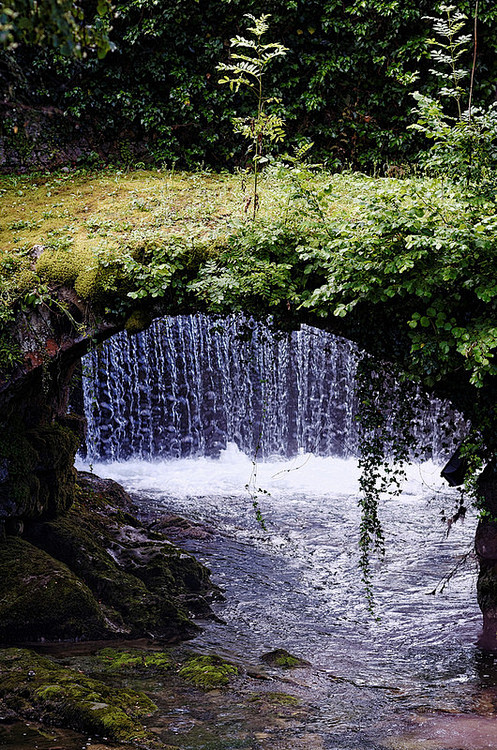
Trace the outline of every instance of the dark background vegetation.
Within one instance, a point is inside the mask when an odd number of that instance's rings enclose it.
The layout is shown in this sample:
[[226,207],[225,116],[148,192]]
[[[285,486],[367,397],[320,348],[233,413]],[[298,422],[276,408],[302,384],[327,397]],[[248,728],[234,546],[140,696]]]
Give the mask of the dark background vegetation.
[[[0,167],[7,171],[73,163],[79,165],[112,161],[132,166],[139,162],[183,168],[208,167],[218,169],[245,164],[243,139],[232,133],[231,117],[252,111],[248,95],[235,95],[218,83],[217,63],[228,58],[230,36],[246,33],[245,13],[271,13],[271,28],[266,40],[280,41],[290,49],[288,55],[274,65],[267,87],[283,101],[288,135],[283,151],[307,139],[314,141],[313,158],[334,169],[346,166],[383,172],[414,159],[420,144],[414,132],[408,130],[413,90],[433,91],[435,85],[425,41],[431,36],[431,22],[424,17],[438,14],[438,4],[430,0],[355,0],[351,2],[307,0],[131,0],[115,3],[111,39],[117,47],[100,60],[94,51],[79,59],[68,57],[49,47],[20,46],[0,53]],[[476,101],[487,104],[496,98],[497,4],[492,0],[480,2]],[[471,17],[475,4],[461,0],[456,5]],[[398,78],[419,71],[420,80],[408,84]],[[465,64],[471,65],[470,51]]]

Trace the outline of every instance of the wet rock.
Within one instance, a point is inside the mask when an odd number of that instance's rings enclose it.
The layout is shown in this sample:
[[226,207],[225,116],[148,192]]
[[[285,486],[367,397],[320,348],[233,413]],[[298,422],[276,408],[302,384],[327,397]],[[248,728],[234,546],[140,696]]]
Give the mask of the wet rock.
[[169,538],[174,540],[187,539],[195,539],[202,540],[210,538],[215,535],[215,530],[210,526],[189,520],[177,515],[164,515],[152,523],[150,528],[161,532]]
[[[149,531],[131,513],[132,501],[123,488],[110,480],[104,480],[82,473],[78,478],[79,491],[76,502],[66,515],[52,520],[30,524],[26,531],[27,540],[20,543],[34,545],[35,553],[25,555],[26,566],[43,555],[47,571],[64,571],[64,583],[71,581],[77,592],[87,597],[89,610],[81,620],[62,618],[64,625],[58,626],[55,617],[50,620],[51,602],[44,589],[25,588],[26,603],[23,611],[17,609],[2,632],[4,641],[18,643],[41,638],[82,638],[158,636],[171,639],[189,637],[198,630],[189,613],[209,614],[208,598],[218,590],[210,583],[208,570],[188,554],[180,550],[158,533]],[[71,612],[72,600],[67,593],[68,587],[61,584],[57,586],[60,596],[54,612]],[[26,618],[30,626],[22,624],[26,608],[36,612],[39,600],[47,613],[47,621],[38,628],[36,618]],[[50,591],[52,586],[48,573],[46,579]],[[27,580],[33,571],[24,573]],[[57,572],[57,581],[63,573]]]
[[[24,649],[10,649],[0,650],[0,697],[3,704],[18,717],[41,722],[51,726],[60,726],[122,742],[139,742],[142,749],[160,746],[155,737],[143,727],[140,720],[156,711],[156,706],[145,694],[128,689],[124,690],[112,688],[99,681],[60,666],[48,659]],[[35,677],[29,681],[28,676],[29,671],[35,671]]]
[[268,692],[255,694],[250,697],[250,701],[253,703],[265,704],[281,706],[299,706],[301,703],[301,699],[293,695],[287,693],[275,691],[270,691]]
[[271,666],[285,669],[289,669],[301,667],[310,665],[308,664],[310,663],[298,657],[293,655],[284,649],[276,649],[261,656],[261,660],[265,663]]
[[15,711],[9,708],[5,705],[3,700],[0,699],[0,723],[5,724],[15,723],[19,719]]
[[122,486],[113,480],[100,477],[90,472],[78,471],[77,476],[78,485],[88,496],[93,498],[90,505],[94,507],[100,504],[102,508],[108,507],[133,513],[135,509],[132,499]]
[[483,559],[489,561],[497,561],[497,523],[493,521],[486,521],[478,523],[475,540],[475,550],[478,556]]
[[199,629],[191,618],[191,614],[206,616],[210,614],[209,599],[219,591],[210,583],[208,570],[157,532],[148,531],[130,512],[133,507],[131,499],[117,483],[88,475],[79,475],[77,500],[67,513],[54,519],[26,524],[25,538],[9,536],[0,543],[0,642],[21,643],[44,640],[158,636],[170,639],[189,637]]
[[104,637],[106,629],[103,611],[88,587],[65,565],[23,539],[11,537],[0,545],[0,641],[5,643],[37,641],[44,638],[53,640],[71,638]]

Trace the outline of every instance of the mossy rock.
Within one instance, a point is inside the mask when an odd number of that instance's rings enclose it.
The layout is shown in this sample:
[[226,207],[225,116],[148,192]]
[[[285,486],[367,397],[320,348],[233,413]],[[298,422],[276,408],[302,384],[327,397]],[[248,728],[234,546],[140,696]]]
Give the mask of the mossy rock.
[[101,608],[89,588],[66,566],[24,540],[16,537],[8,537],[0,546],[0,642],[19,643],[43,639],[51,640],[71,638],[98,638],[106,634],[106,628]]
[[495,611],[497,599],[497,564],[487,565],[482,565],[479,574],[477,584],[477,595],[478,603],[483,613]]
[[111,256],[107,255],[103,264],[88,248],[80,247],[54,248],[46,247],[36,263],[35,272],[42,281],[54,286],[72,286],[79,297],[92,303],[98,308],[117,296],[121,300],[133,286],[132,280],[126,272],[118,255]]
[[[131,498],[114,482],[97,479],[87,482],[81,476],[77,502],[66,513],[51,520],[13,523],[13,515],[3,524],[9,533],[24,533],[25,539],[6,538],[0,547],[0,640],[9,643],[23,643],[43,638],[47,640],[122,637],[135,638],[152,636],[173,639],[190,637],[198,632],[198,626],[191,619],[190,612],[211,613],[205,596],[215,589],[210,583],[208,571],[190,555],[184,553],[156,532],[150,532],[127,510],[132,508]],[[70,450],[59,438],[67,439],[68,429],[59,426],[55,431],[36,430],[27,442],[33,461],[38,458],[39,485],[31,489],[42,494],[41,485],[56,491],[56,480],[44,478],[42,467],[58,446],[60,455],[53,462],[61,461],[61,471],[66,467]],[[74,477],[68,475],[66,481],[68,489]],[[110,504],[105,494],[107,488],[112,500]]]
[[79,498],[81,506],[97,509],[111,508],[123,510],[131,513],[135,508],[132,499],[122,486],[113,480],[109,479],[104,479],[90,472],[78,471],[78,486],[80,493]]
[[172,661],[170,655],[162,651],[150,651],[136,648],[130,649],[119,649],[108,647],[99,651],[95,656],[105,672],[115,673],[128,672],[137,672],[141,673],[146,672],[166,672],[172,670]]
[[143,310],[134,310],[125,322],[125,330],[130,335],[134,335],[147,329],[152,324],[152,319],[149,313]]
[[135,691],[110,688],[103,683],[58,665],[46,658],[24,649],[12,649],[0,650],[0,696],[6,706],[22,718],[39,721],[52,726],[60,726],[122,742],[139,742],[141,748],[158,746],[156,738],[144,729],[140,719],[154,712],[157,706],[144,694]]
[[196,628],[182,608],[166,595],[160,596],[150,590],[140,578],[128,572],[108,551],[114,544],[111,534],[107,535],[98,523],[92,523],[90,514],[74,509],[67,516],[35,525],[28,530],[29,538],[32,542],[67,565],[89,588],[105,609],[107,618],[117,633],[125,634],[129,637],[138,637],[149,634],[164,636],[187,635],[192,634]]
[[26,518],[36,517],[38,510],[39,479],[34,474],[38,460],[37,453],[21,429],[8,429],[2,424],[2,436],[0,436],[0,455],[8,480],[3,482],[0,486],[0,515],[4,517],[14,516]]
[[179,676],[196,687],[208,690],[224,687],[229,684],[230,678],[238,674],[238,668],[222,659],[216,655],[195,655],[188,659],[187,663],[179,670]]
[[121,560],[127,571],[140,579],[147,587],[151,591],[155,593],[165,600],[172,597],[190,611],[197,615],[206,615],[210,613],[210,607],[204,596],[206,592],[217,596],[218,592],[209,580],[209,570],[195,559],[192,555],[183,552],[159,535],[154,540],[151,532],[151,539],[140,544],[139,540],[121,551]]
[[298,657],[293,655],[284,649],[276,649],[261,656],[263,662],[271,666],[286,669],[296,668],[309,665],[308,662]]
[[188,638],[199,629],[190,618],[189,612],[208,614],[210,610],[205,596],[217,591],[209,581],[209,571],[190,555],[178,549],[160,534],[147,530],[139,520],[129,512],[133,509],[132,501],[122,487],[111,480],[103,480],[92,475],[78,474],[77,500],[67,514],[52,520],[30,524],[25,530],[29,541],[63,563],[78,576],[91,591],[100,604],[110,628],[114,633],[129,637],[156,636],[171,638]]
[[250,702],[255,703],[267,703],[271,705],[288,706],[297,706],[301,704],[301,700],[297,697],[287,693],[281,692],[266,692],[254,694],[250,697]]
[[79,443],[78,436],[69,427],[55,423],[27,430],[13,425],[3,425],[3,434],[8,436],[4,439],[0,439],[0,458],[4,460],[8,480],[0,484],[0,513],[28,520],[43,517],[52,517],[66,510],[74,502],[76,482],[76,471],[74,467],[74,459]]
[[74,503],[77,473],[74,467],[74,458],[79,445],[79,436],[68,427],[56,423],[27,431],[26,435],[38,458],[35,474],[40,484],[38,496],[38,503],[44,510],[44,516],[53,517],[65,511]]
[[[97,520],[102,512],[113,519],[111,523],[107,518],[98,531],[95,522],[95,516],[89,520],[92,535],[104,534],[107,538],[105,545],[107,549],[112,549],[113,555],[127,573],[134,576],[144,583],[148,590],[159,596],[164,602],[172,600],[198,615],[210,615],[210,609],[205,596],[220,598],[220,590],[211,583],[209,569],[189,554],[172,544],[162,533],[146,527],[132,515],[133,502],[121,486],[111,480],[103,480],[90,474],[79,472],[78,479],[82,494],[79,507],[70,512],[78,519],[79,524],[84,523],[86,509],[98,506],[100,510]],[[112,506],[118,506],[118,511],[112,510]]]
[[97,262],[93,255],[89,250],[81,248],[61,249],[54,250],[46,248],[36,264],[36,271],[43,280],[60,285],[64,285],[73,284],[78,277],[78,275],[95,266]]

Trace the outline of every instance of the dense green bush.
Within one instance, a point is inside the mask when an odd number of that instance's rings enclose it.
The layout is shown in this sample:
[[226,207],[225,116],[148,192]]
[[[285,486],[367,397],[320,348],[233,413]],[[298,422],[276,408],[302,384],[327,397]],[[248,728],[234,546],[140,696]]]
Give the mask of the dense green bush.
[[[271,38],[280,40],[290,50],[284,62],[271,73],[271,89],[284,103],[290,145],[308,137],[315,142],[314,156],[333,166],[348,164],[369,168],[407,160],[415,153],[418,135],[405,129],[413,101],[406,81],[413,72],[421,69],[420,91],[431,92],[434,84],[426,74],[431,64],[425,47],[432,25],[424,16],[437,14],[438,4],[430,0],[355,0],[347,4],[339,1],[255,0],[173,0],[158,3],[154,0],[123,0],[116,4],[112,38],[117,47],[102,60],[90,53],[85,59],[66,59],[55,51],[22,47],[1,55],[0,66],[4,89],[2,98],[11,104],[4,113],[3,136],[9,140],[17,127],[16,138],[34,112],[61,113],[62,129],[72,128],[76,137],[87,136],[86,152],[101,152],[101,143],[112,143],[114,158],[132,164],[139,159],[188,167],[204,164],[217,168],[245,163],[244,147],[232,132],[231,117],[249,112],[250,104],[241,93],[236,97],[217,83],[216,64],[228,60],[229,38],[245,32],[244,13],[271,13]],[[493,98],[496,67],[494,52],[497,40],[497,7],[488,0],[483,0],[480,10],[477,98],[488,102]],[[457,4],[471,17],[472,6],[465,0]]]

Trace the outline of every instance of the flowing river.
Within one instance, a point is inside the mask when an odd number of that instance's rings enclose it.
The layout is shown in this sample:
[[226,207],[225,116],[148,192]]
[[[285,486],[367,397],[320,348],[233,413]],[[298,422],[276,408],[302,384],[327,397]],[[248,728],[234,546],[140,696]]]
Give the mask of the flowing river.
[[[450,528],[441,519],[452,514],[458,495],[440,480],[440,467],[465,427],[446,403],[420,404],[414,421],[417,437],[430,461],[411,465],[401,497],[384,499],[381,515],[387,541],[385,558],[373,563],[374,615],[368,609],[358,561],[359,532],[356,406],[354,387],[357,353],[350,343],[309,327],[282,337],[249,320],[233,318],[215,324],[200,315],[162,319],[138,337],[119,336],[87,358],[84,385],[88,431],[85,461],[96,473],[121,481],[147,515],[179,514],[206,526],[206,533],[188,535],[180,542],[207,563],[227,599],[214,607],[223,623],[207,622],[196,646],[245,662],[255,670],[263,653],[282,647],[310,664],[292,674],[291,688],[306,700],[307,714],[293,729],[271,730],[265,745],[259,733],[250,747],[290,750],[357,750],[379,748],[399,750],[488,750],[497,748],[496,678],[493,657],[477,649],[480,615],[476,601],[476,564],[472,552],[476,520],[472,512]],[[212,723],[229,727],[220,732],[220,748],[238,747],[229,712],[221,705]],[[251,502],[256,496],[267,530],[260,528]],[[181,748],[196,748],[182,732]]]
[[[231,690],[208,693],[202,701],[172,689],[167,698],[153,695],[160,708],[156,720],[165,742],[185,750],[493,750],[497,747],[497,670],[493,656],[477,648],[481,616],[476,601],[476,563],[472,550],[477,516],[469,509],[464,520],[447,525],[460,496],[440,479],[440,469],[464,429],[460,418],[443,402],[419,403],[414,426],[426,460],[411,465],[400,497],[384,497],[380,513],[387,543],[385,557],[372,563],[374,612],[369,611],[359,566],[359,533],[356,401],[353,387],[358,353],[350,343],[309,328],[282,337],[253,322],[234,318],[214,324],[201,316],[157,320],[148,331],[135,337],[117,336],[85,358],[83,384],[88,433],[79,467],[119,481],[131,494],[142,515],[153,520],[178,515],[190,520],[177,542],[209,566],[226,599],[213,605],[217,619],[202,622],[202,633],[189,643],[193,649],[221,655],[243,667],[243,673],[274,697],[289,693],[290,706],[267,710],[243,680]],[[281,647],[307,663],[282,675],[262,665],[261,656]],[[29,744],[28,739],[7,746],[11,750],[32,747],[52,748],[54,744]],[[252,501],[256,498],[266,529],[258,523]],[[300,709],[291,710],[292,700],[299,701]]]
[[[259,527],[245,485],[251,481],[253,462],[230,443],[218,459],[134,460],[93,465],[94,472],[120,481],[149,515],[179,514],[202,524],[207,532],[181,542],[211,568],[214,581],[223,588],[227,600],[214,606],[223,623],[204,622],[204,631],[192,644],[257,666],[261,654],[281,647],[309,662],[310,666],[292,675],[293,686],[312,706],[304,721],[288,735],[272,737],[271,748],[292,748],[429,750],[484,750],[497,747],[497,723],[493,715],[497,697],[493,656],[480,652],[476,645],[480,624],[475,587],[476,564],[471,554],[476,520],[471,513],[448,532],[440,513],[451,511],[457,494],[443,489],[439,466],[431,462],[411,466],[401,498],[385,498],[381,513],[387,541],[385,558],[374,564],[374,618],[368,610],[358,564],[357,468],[355,460],[307,455],[261,462],[256,466],[260,508],[268,530]],[[189,748],[187,732],[180,747]]]

